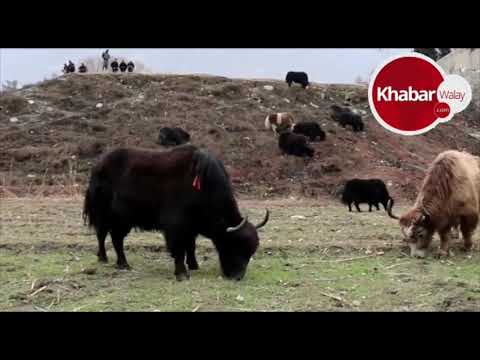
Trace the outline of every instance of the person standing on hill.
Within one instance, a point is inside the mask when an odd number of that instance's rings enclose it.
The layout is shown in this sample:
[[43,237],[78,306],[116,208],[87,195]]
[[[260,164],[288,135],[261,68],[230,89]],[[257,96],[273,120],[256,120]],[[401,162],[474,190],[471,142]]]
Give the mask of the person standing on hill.
[[127,63],[128,72],[133,72],[135,67],[134,63],[131,61],[129,61],[128,65]]
[[108,71],[108,67],[110,58],[109,49],[106,50],[106,51],[102,53],[103,65],[102,71]]

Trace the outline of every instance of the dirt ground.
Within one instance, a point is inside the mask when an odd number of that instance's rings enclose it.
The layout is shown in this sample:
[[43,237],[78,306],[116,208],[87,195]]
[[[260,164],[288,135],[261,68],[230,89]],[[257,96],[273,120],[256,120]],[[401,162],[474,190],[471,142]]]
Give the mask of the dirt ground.
[[[0,94],[0,191],[5,195],[73,195],[82,191],[94,160],[104,151],[120,145],[164,149],[156,143],[161,126],[180,126],[191,134],[193,144],[209,149],[223,160],[230,174],[237,193],[257,199],[279,199],[291,196],[317,197],[334,196],[345,180],[354,177],[379,177],[385,181],[395,199],[413,199],[426,167],[439,152],[449,149],[458,149],[480,154],[480,140],[473,136],[480,123],[479,113],[463,113],[449,122],[422,136],[404,137],[385,131],[373,118],[369,110],[366,86],[313,84],[307,91],[297,86],[290,88],[283,81],[230,79],[222,77],[191,75],[89,74],[85,75],[74,74],[47,81],[10,93]],[[312,144],[317,153],[311,161],[281,156],[276,137],[263,127],[266,115],[282,111],[290,111],[297,121],[317,121],[327,134],[326,141]],[[366,132],[353,134],[351,127],[344,129],[331,119],[330,107],[334,104],[349,106],[362,114]]]
[[[201,269],[192,273],[190,281],[177,283],[173,274],[173,263],[165,251],[164,242],[159,233],[131,233],[126,242],[126,253],[133,270],[123,271],[115,269],[115,255],[109,242],[108,252],[110,263],[97,264],[95,236],[81,221],[81,198],[13,198],[1,200],[0,287],[0,311],[480,311],[480,260],[477,235],[475,252],[462,254],[459,242],[453,245],[453,256],[443,260],[434,258],[439,239],[434,239],[431,254],[424,260],[410,258],[402,243],[398,225],[382,211],[351,213],[337,202],[291,199],[264,201],[240,201],[241,209],[253,220],[261,218],[265,208],[271,209],[271,221],[260,231],[261,245],[250,265],[245,279],[240,282],[232,282],[221,278],[217,255],[210,240],[199,238],[197,254]],[[406,208],[401,203],[395,210],[399,213]]]

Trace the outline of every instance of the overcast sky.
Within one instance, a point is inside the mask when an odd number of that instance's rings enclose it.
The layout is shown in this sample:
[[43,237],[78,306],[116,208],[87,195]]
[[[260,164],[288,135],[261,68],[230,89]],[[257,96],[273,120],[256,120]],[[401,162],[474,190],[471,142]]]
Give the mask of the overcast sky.
[[[154,73],[175,73],[179,74],[200,73],[239,78],[263,78],[284,79],[286,71],[304,71],[308,73],[311,81],[323,83],[353,83],[358,76],[368,77],[371,71],[385,58],[401,53],[411,51],[411,49],[110,49],[111,55],[140,61]],[[0,52],[0,79],[2,83],[8,80],[18,80],[21,85],[34,83],[50,77],[55,73],[60,76],[64,62],[71,60],[76,63],[83,59],[91,57],[99,57],[104,49],[8,49],[2,48]]]

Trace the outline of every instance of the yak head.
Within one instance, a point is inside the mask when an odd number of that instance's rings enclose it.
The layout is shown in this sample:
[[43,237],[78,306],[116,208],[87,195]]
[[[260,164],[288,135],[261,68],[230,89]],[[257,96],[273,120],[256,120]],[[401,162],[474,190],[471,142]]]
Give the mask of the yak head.
[[402,216],[399,221],[401,230],[404,237],[404,241],[408,243],[416,243],[424,241],[427,237],[430,231],[430,217],[426,214],[421,211],[417,210],[413,210]]
[[269,218],[269,212],[267,209],[264,220],[260,224],[256,225],[251,224],[246,216],[237,226],[227,228],[223,233],[221,241],[217,241],[216,246],[218,250],[220,262],[223,273],[226,278],[234,280],[241,280],[244,276],[251,257],[253,256],[257,249],[259,244],[259,239],[257,231],[267,223]]

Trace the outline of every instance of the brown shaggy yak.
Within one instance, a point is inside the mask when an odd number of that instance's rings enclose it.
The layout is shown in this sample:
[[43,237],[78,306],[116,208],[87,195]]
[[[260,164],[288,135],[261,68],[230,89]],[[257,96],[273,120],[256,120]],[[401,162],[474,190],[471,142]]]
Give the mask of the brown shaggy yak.
[[479,218],[480,170],[480,158],[464,152],[450,150],[439,154],[428,169],[420,191],[413,207],[400,217],[399,221],[402,233],[410,247],[412,256],[424,257],[435,232],[439,233],[441,243],[438,255],[443,256],[448,255],[451,230],[460,227],[464,243],[464,250],[469,251],[472,247],[472,235],[477,226]]

